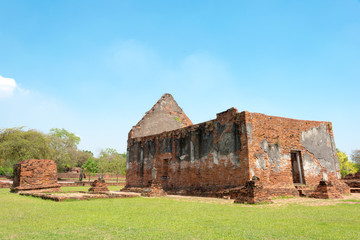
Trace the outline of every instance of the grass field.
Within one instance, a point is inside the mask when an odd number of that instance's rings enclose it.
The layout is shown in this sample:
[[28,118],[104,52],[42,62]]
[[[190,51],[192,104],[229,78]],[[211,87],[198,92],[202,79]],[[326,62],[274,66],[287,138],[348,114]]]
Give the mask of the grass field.
[[[305,206],[300,204],[268,205],[242,205],[217,202],[182,201],[175,198],[144,198],[140,197],[128,199],[103,199],[83,201],[74,201],[56,202],[9,193],[9,189],[0,189],[0,239],[360,239],[360,204],[348,204],[346,200],[340,204],[325,206]],[[61,188],[66,191],[88,190],[88,187]],[[110,186],[110,190],[119,190],[117,186]]]

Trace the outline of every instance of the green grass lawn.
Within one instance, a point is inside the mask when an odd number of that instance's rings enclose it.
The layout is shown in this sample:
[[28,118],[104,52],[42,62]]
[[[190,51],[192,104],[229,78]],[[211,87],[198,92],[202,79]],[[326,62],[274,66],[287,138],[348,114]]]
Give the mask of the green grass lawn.
[[[345,203],[329,206],[308,206],[287,204],[283,206],[261,205],[249,205],[191,202],[165,198],[152,198],[104,199],[81,201],[73,201],[57,202],[9,193],[9,189],[0,189],[0,239],[360,239],[360,204],[349,204]],[[63,187],[64,191],[72,191],[87,190],[89,187]],[[110,190],[119,190],[119,187],[111,186]]]

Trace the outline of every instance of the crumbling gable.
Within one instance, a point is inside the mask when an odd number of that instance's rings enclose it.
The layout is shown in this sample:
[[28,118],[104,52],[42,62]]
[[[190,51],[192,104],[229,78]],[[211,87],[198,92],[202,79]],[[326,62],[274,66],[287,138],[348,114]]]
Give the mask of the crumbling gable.
[[182,110],[174,99],[171,94],[165,93],[157,102],[145,115],[132,129],[130,133],[132,138],[141,137],[157,134],[161,133],[161,132],[174,130],[182,127],[186,127],[192,125],[191,121]]

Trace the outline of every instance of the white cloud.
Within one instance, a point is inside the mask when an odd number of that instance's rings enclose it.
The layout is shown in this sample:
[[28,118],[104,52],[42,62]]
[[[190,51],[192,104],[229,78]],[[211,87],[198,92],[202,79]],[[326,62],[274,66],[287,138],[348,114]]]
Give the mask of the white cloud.
[[10,97],[17,91],[22,94],[26,94],[25,95],[30,93],[30,91],[19,87],[15,80],[11,78],[8,78],[0,76],[0,99],[2,99]]
[[8,78],[0,76],[0,98],[6,98],[11,96],[16,88],[17,88],[17,85],[15,80],[11,78]]

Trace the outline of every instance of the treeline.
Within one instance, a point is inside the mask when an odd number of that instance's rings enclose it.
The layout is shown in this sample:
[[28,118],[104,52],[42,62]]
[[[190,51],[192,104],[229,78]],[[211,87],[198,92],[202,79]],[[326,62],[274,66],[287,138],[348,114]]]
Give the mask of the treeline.
[[[13,165],[25,159],[53,159],[57,164],[58,172],[64,172],[74,167],[81,167],[85,173],[90,176],[99,173],[103,175],[106,173],[112,173],[118,176],[126,174],[126,154],[120,154],[114,149],[109,148],[101,151],[98,157],[95,157],[91,151],[79,150],[78,145],[80,141],[80,137],[64,129],[54,128],[50,129],[49,133],[45,134],[35,130],[25,130],[21,128],[9,128],[0,130],[0,175],[12,176],[13,172]],[[360,150],[353,151],[351,155],[351,160],[344,152],[337,150],[338,160],[339,158],[341,177],[360,171]]]
[[80,137],[64,129],[54,128],[50,129],[49,133],[45,134],[36,130],[25,130],[21,127],[19,128],[9,128],[0,130],[0,175],[12,176],[13,172],[13,165],[25,159],[53,159],[57,164],[58,172],[64,172],[74,167],[80,167],[90,174],[98,172],[103,173],[107,172],[117,174],[115,175],[125,174],[126,170],[126,154],[120,154],[114,149],[109,148],[101,151],[99,156],[95,157],[91,151],[79,150],[78,145],[80,141]]

